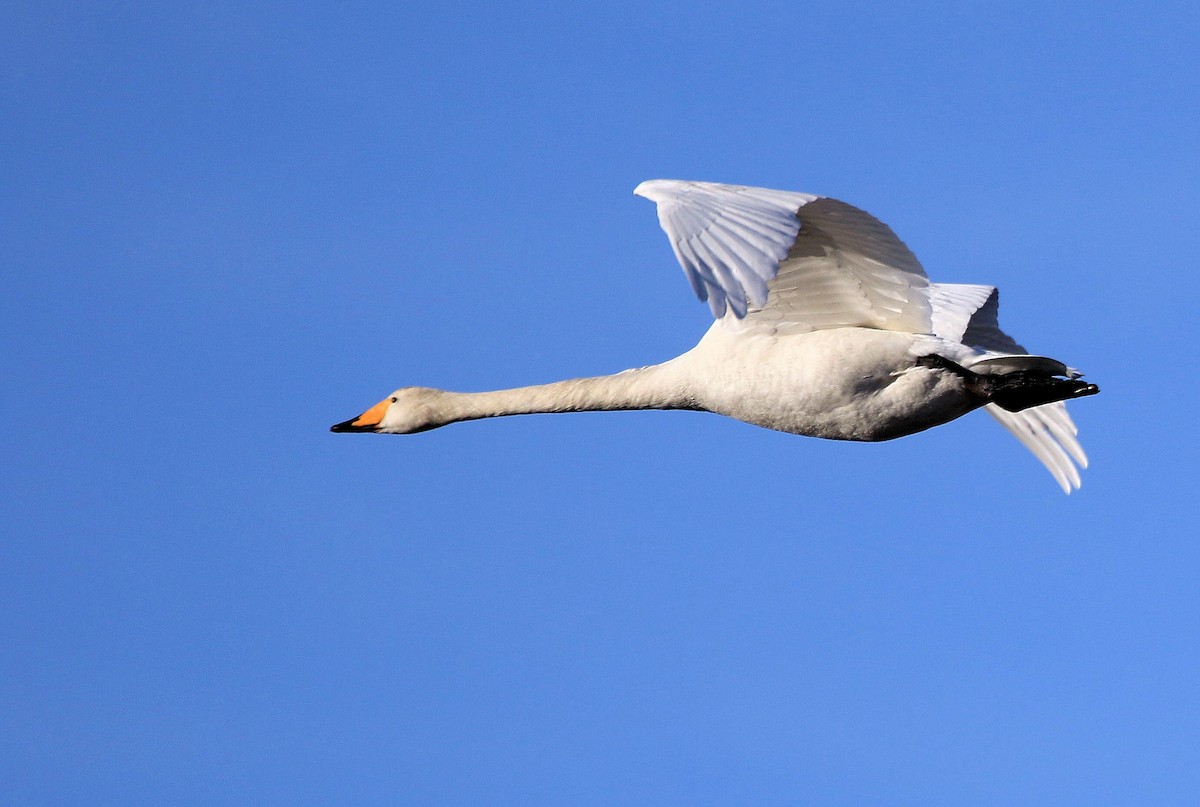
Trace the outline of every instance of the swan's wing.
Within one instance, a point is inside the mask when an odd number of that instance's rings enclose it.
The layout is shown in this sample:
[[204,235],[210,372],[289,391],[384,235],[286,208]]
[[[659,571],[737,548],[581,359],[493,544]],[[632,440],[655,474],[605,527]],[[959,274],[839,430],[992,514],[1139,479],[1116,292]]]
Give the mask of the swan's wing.
[[1012,354],[1028,354],[1027,350],[1001,329],[998,323],[998,290],[993,287],[985,300],[971,316],[960,341],[967,345],[989,353]]
[[760,307],[767,303],[767,286],[795,241],[801,226],[795,211],[818,198],[813,195],[748,187],[673,180],[650,180],[640,184],[633,193],[655,202],[661,226],[668,236],[676,256],[698,297],[708,301],[715,317],[721,318],[729,307],[738,318],[746,316],[748,302]]
[[1079,488],[1081,483],[1079,468],[1086,468],[1088,463],[1086,456],[1076,437],[1077,429],[1061,401],[1011,413],[991,403],[984,408],[1030,450],[1045,466],[1066,493]]
[[748,314],[746,322],[757,326],[770,325],[774,330],[791,332],[841,327],[868,327],[914,333],[929,333],[932,328],[927,276],[915,256],[887,225],[862,210],[834,199],[820,198],[797,211],[802,228],[770,287],[767,305]]
[[729,313],[751,325],[792,332],[855,325],[928,334],[931,328],[927,278],[918,260],[887,226],[865,212],[836,200],[798,193],[741,186],[671,180],[653,180],[640,184],[634,192],[657,203],[659,220],[697,296],[708,301],[715,317]]
[[[947,341],[962,343],[964,335],[968,330],[974,317],[978,316],[980,311],[995,292],[995,287],[981,285],[930,283],[929,288],[929,295],[932,308],[932,330],[935,335]],[[996,321],[994,312],[991,320]]]

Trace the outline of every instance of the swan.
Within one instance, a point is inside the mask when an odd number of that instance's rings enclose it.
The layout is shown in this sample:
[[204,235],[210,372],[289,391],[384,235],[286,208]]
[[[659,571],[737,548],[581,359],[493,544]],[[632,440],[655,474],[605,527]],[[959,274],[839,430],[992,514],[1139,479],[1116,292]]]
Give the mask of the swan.
[[836,199],[795,192],[705,182],[659,179],[640,183],[633,193],[656,203],[659,221],[696,295],[710,306],[715,321],[694,348],[667,362],[608,375],[490,392],[462,393],[419,387],[402,387],[358,416],[332,426],[332,432],[417,433],[465,420],[520,414],[612,410],[673,409],[708,411],[778,431],[837,440],[884,441],[919,432],[983,407],[1040,460],[1067,494],[1080,486],[1079,470],[1088,464],[1063,401],[1100,391],[1060,361],[1030,354],[998,326],[998,292],[993,286],[931,283],[916,257],[888,226],[866,212]]

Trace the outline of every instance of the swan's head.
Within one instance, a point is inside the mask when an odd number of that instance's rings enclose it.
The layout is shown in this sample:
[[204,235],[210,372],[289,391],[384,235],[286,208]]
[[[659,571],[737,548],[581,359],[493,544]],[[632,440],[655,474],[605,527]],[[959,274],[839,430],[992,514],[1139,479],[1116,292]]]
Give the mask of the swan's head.
[[419,387],[409,387],[399,389],[357,417],[331,426],[331,432],[361,432],[407,434],[429,430],[444,424],[444,419],[439,416],[437,403],[441,393],[437,390]]

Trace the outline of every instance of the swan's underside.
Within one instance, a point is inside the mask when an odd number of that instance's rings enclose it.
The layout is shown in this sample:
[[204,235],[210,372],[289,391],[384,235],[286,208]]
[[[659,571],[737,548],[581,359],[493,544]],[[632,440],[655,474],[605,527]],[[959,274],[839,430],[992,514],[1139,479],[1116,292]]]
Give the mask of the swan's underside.
[[867,328],[841,328],[786,335],[745,334],[727,320],[716,322],[694,350],[661,367],[668,373],[705,379],[697,393],[699,408],[774,430],[829,439],[882,442],[938,426],[983,406],[994,405],[1013,412],[1099,392],[1095,386],[1036,366],[997,374],[979,374],[938,353],[920,351],[930,340],[918,335]]

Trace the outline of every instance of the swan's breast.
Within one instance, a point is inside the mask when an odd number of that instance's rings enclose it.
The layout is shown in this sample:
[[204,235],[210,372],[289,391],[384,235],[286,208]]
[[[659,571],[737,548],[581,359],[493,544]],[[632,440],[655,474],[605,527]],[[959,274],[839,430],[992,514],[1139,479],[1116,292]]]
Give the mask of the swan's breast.
[[718,320],[694,350],[685,355],[688,373],[694,380],[697,398],[703,408],[763,427],[791,433],[835,439],[870,441],[886,440],[930,428],[963,415],[977,406],[957,376],[939,369],[917,366],[911,350],[917,337],[913,334],[862,328],[829,329],[790,335],[767,335],[727,326]]

